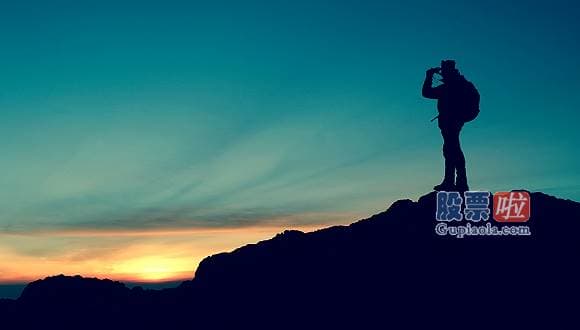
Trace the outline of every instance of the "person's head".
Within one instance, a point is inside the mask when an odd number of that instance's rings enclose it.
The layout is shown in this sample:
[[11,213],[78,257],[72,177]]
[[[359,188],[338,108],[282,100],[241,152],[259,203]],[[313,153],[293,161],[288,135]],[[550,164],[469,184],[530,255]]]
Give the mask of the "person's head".
[[441,72],[440,70],[441,75],[444,79],[448,79],[453,78],[459,76],[459,72],[455,67],[455,61],[453,60],[442,60],[441,63]]

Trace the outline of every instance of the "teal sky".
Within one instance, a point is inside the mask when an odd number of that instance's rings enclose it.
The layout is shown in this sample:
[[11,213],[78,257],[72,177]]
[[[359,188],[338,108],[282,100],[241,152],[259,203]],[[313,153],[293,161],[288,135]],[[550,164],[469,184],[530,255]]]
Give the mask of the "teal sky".
[[276,223],[301,224],[351,221],[353,215],[367,215],[384,209],[394,200],[425,195],[442,177],[441,139],[436,124],[428,121],[436,114],[435,103],[419,96],[425,70],[445,58],[455,58],[462,73],[478,87],[482,96],[481,117],[466,126],[462,135],[472,188],[493,191],[526,188],[580,201],[580,129],[579,5],[574,1],[319,1],[174,1],[17,2],[0,4],[0,197],[0,230],[7,233],[38,230],[209,227],[235,227]]

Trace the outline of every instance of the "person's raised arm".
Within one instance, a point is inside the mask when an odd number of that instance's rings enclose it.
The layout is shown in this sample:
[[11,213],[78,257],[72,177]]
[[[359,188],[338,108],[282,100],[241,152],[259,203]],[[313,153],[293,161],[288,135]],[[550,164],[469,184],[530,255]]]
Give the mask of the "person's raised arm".
[[432,81],[434,73],[438,72],[440,68],[432,68],[428,70],[427,69],[425,79],[423,83],[422,90],[422,96],[426,98],[433,99],[438,99],[440,96],[440,88],[436,87],[432,87]]

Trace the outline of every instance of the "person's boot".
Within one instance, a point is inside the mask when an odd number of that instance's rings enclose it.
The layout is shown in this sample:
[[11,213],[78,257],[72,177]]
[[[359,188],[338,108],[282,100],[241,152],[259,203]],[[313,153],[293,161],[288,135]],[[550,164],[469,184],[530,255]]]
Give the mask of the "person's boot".
[[454,178],[455,180],[455,171],[453,166],[447,161],[445,161],[445,175],[443,180],[441,184],[434,186],[433,190],[438,191],[454,191],[455,189]]
[[466,169],[464,167],[462,168],[457,168],[457,172],[456,187],[457,191],[462,192],[469,191],[469,187],[467,181],[466,173]]
[[450,182],[443,180],[443,182],[442,183],[435,186],[432,188],[436,191],[455,191],[455,185],[451,182]]

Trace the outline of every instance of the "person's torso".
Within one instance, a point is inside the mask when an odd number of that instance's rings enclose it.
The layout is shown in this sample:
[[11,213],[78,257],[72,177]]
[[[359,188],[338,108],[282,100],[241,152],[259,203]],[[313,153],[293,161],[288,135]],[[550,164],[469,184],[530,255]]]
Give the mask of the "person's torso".
[[463,99],[462,90],[462,86],[468,82],[462,76],[454,80],[449,82],[445,82],[441,87],[441,93],[437,103],[437,107],[439,114],[439,119],[445,121],[454,121],[458,119],[458,114],[464,109],[461,109],[462,105],[462,97]]

